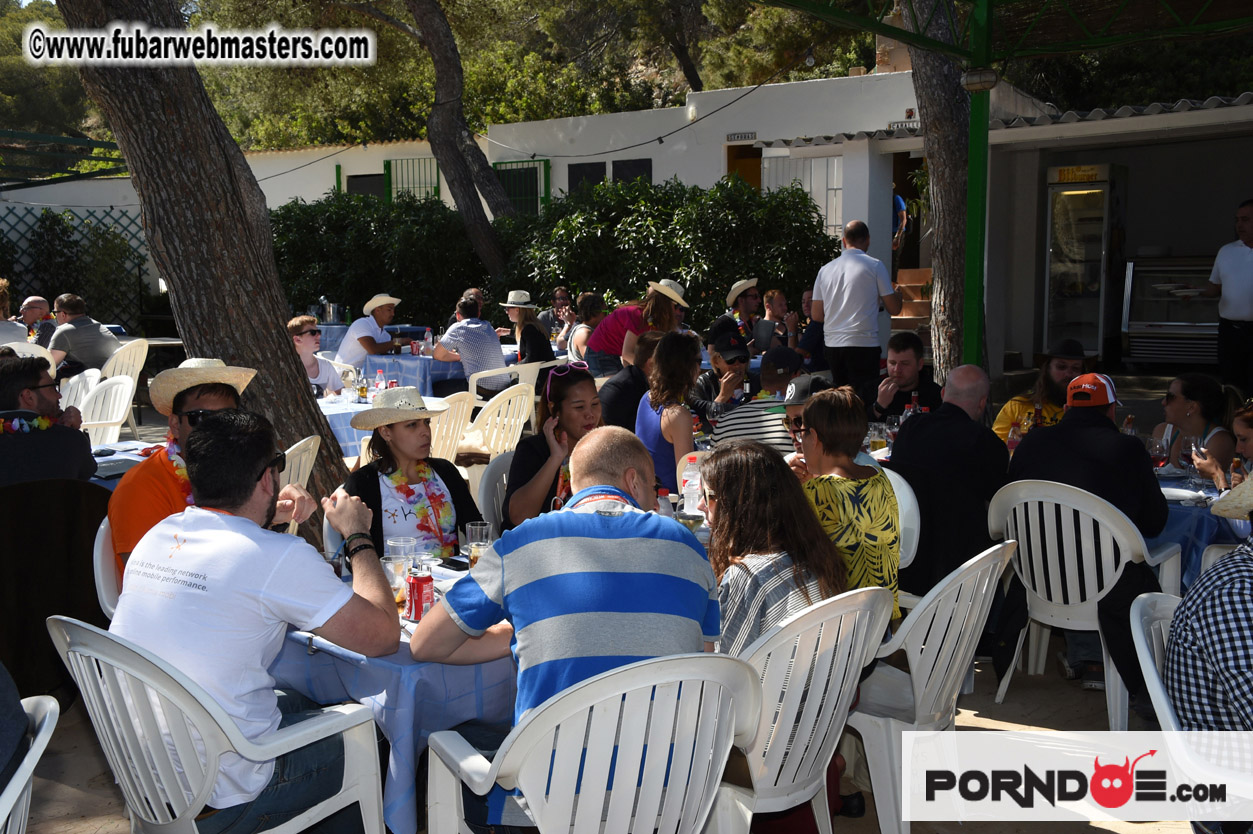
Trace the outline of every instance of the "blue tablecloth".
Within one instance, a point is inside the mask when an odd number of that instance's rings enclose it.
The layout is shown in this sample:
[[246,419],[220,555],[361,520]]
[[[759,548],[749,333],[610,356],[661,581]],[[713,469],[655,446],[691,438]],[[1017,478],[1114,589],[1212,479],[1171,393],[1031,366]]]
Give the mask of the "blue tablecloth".
[[465,379],[466,375],[460,362],[444,362],[425,356],[416,356],[409,354],[402,354],[397,356],[379,355],[365,357],[363,372],[368,381],[373,383],[378,371],[382,369],[385,380],[397,379],[401,387],[417,387],[423,396],[433,396],[433,382],[452,379]]
[[[1188,506],[1172,501],[1168,503],[1169,511],[1167,525],[1160,535],[1145,540],[1150,549],[1164,543],[1179,543],[1182,550],[1182,590],[1186,591],[1199,575],[1203,552],[1210,544],[1235,544],[1242,540],[1233,530],[1227,519],[1212,514],[1209,507]],[[1170,479],[1162,478],[1162,486],[1187,488],[1186,479]],[[1207,492],[1215,493],[1211,487]]]
[[361,454],[364,442],[368,441],[371,431],[359,431],[352,428],[350,422],[353,414],[369,408],[368,404],[349,403],[319,399],[318,404],[327,419],[334,436],[339,443],[344,457],[352,457]]
[[370,659],[307,633],[290,631],[279,655],[269,669],[280,688],[292,688],[320,703],[355,701],[370,707],[376,722],[391,746],[383,794],[385,824],[393,834],[415,834],[417,827],[417,763],[431,733],[477,719],[495,723],[510,723],[516,692],[516,676],[511,657],[479,665],[457,666],[416,662],[411,658],[407,641],[391,656]]
[[[323,330],[319,350],[337,352],[349,325],[335,324],[320,324],[319,329]],[[402,325],[389,325],[384,328],[387,332],[398,335],[420,340],[429,328],[421,326],[400,324]]]

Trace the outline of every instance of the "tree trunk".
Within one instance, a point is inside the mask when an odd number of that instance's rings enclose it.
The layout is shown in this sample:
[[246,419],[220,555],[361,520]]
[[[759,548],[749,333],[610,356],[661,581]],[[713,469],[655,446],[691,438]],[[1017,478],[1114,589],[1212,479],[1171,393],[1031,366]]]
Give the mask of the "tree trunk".
[[[219,358],[230,364],[256,368],[260,371],[244,394],[242,406],[265,414],[274,426],[284,448],[306,436],[317,435],[324,441],[308,487],[316,495],[328,495],[347,475],[336,440],[312,396],[311,388],[284,326],[291,314],[278,279],[267,205],[253,173],[208,98],[199,73],[192,67],[131,68],[87,66],[80,73],[85,89],[106,116],[130,171],[141,203],[142,221],[152,259],[168,288],[176,324],[189,356]],[[57,5],[70,28],[99,28],[114,20],[141,22],[153,27],[184,28],[184,21],[175,0],[62,0]],[[320,542],[320,525],[310,522],[301,531]]]
[[[935,379],[942,383],[949,371],[962,363],[967,174],[970,98],[961,85],[962,70],[948,56],[910,46],[909,51],[913,69],[913,83],[918,104],[928,170],[931,205],[930,225],[934,232],[932,248],[933,272],[931,335]],[[935,14],[931,30],[925,33],[934,39],[949,41],[947,27],[942,24],[954,13],[951,9]],[[952,5],[952,0],[915,0],[918,18],[926,21],[933,3]]]
[[464,81],[460,55],[448,21],[438,0],[406,0],[406,4],[422,37],[422,43],[432,60],[435,72],[435,102],[428,121],[428,137],[476,252],[492,276],[499,277],[504,271],[506,260],[503,249],[482,207],[480,193],[496,218],[517,213],[496,174],[478,145],[465,119],[462,101]]

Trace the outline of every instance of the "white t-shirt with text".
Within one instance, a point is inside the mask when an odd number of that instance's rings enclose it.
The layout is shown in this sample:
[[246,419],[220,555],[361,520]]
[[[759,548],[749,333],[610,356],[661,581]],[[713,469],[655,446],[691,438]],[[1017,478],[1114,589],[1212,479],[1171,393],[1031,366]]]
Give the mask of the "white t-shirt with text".
[[[315,549],[299,537],[265,530],[249,519],[191,506],[153,527],[136,546],[126,565],[123,587],[109,631],[161,657],[201,686],[227,712],[247,739],[258,740],[278,729],[280,718],[273,678],[267,670],[281,650],[288,624],[305,631],[321,627],[352,598],[352,588],[337,577]],[[253,800],[273,775],[273,761],[252,762],[230,753],[222,757],[210,805],[221,810]]]

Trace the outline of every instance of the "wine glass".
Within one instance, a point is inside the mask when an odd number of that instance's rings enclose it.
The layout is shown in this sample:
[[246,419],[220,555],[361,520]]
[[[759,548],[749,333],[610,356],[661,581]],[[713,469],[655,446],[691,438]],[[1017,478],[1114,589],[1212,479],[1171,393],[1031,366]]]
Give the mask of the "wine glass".
[[1189,435],[1182,437],[1180,442],[1179,465],[1187,471],[1189,485],[1195,488],[1200,488],[1202,479],[1193,458],[1204,458],[1202,442],[1201,437]]
[[1150,436],[1145,441],[1146,449],[1155,468],[1159,468],[1165,465],[1168,457],[1168,450],[1164,442],[1159,438]]
[[900,415],[887,415],[885,422],[885,431],[889,454],[893,448],[900,426],[901,420]]

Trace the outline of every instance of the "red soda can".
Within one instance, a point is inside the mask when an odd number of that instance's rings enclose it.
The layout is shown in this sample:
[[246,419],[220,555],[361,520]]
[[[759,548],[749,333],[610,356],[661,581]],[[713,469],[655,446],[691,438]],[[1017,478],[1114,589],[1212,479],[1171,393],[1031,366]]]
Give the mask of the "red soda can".
[[419,351],[420,343],[415,340],[409,343],[409,349],[411,355],[420,355]]
[[434,601],[433,578],[429,571],[422,568],[410,568],[407,580],[407,593],[404,617],[407,621],[417,622],[428,612]]
[[389,388],[395,388],[399,387],[399,381],[396,379],[389,379],[387,386]]

